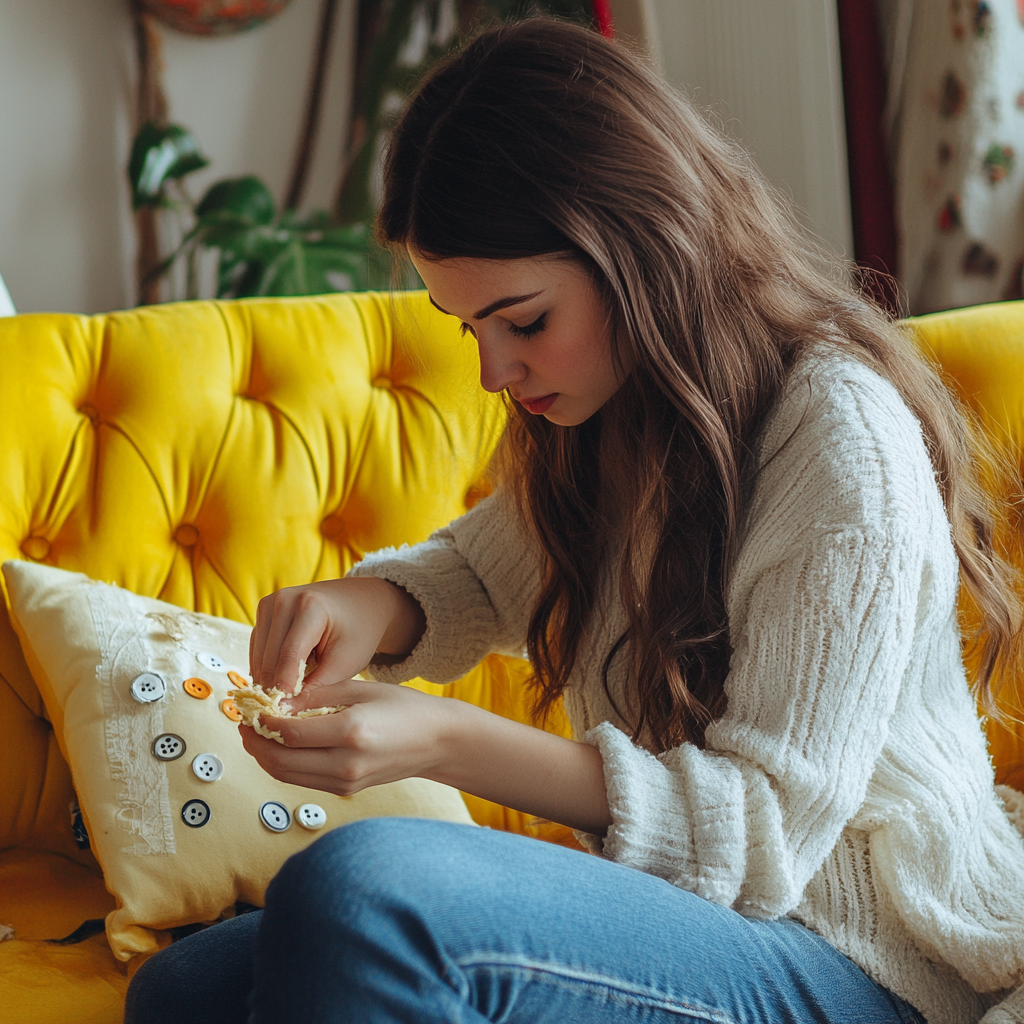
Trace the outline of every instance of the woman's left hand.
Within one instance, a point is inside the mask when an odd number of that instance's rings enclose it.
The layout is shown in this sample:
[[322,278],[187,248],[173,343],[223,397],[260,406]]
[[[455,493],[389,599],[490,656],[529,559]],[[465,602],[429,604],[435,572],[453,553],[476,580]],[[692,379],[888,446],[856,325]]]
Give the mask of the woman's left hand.
[[389,683],[349,680],[337,683],[321,685],[304,692],[288,702],[294,708],[346,705],[345,709],[329,715],[306,718],[264,718],[264,725],[281,733],[284,744],[265,738],[244,725],[239,726],[244,747],[268,773],[282,782],[347,796],[366,788],[411,777],[431,777],[444,759],[444,734],[453,701]]

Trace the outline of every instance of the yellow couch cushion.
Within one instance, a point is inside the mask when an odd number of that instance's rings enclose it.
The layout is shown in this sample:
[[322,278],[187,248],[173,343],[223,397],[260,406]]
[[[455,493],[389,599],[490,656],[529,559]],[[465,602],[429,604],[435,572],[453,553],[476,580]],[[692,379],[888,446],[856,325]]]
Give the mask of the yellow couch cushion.
[[[999,486],[997,497],[1013,505],[1013,517],[998,540],[1023,572],[1022,543],[1024,524],[1021,501],[1024,493],[1024,301],[985,305],[930,315],[908,321],[923,351],[939,366],[948,385],[977,416],[981,426],[1011,467],[1016,467],[1008,492]],[[986,726],[998,782],[1024,790],[1024,680],[1019,674],[1003,681],[998,704],[1009,719],[1005,724],[990,718]],[[961,590],[961,616],[967,636],[975,632],[979,617],[965,591]],[[968,652],[967,667],[973,672],[975,659]]]

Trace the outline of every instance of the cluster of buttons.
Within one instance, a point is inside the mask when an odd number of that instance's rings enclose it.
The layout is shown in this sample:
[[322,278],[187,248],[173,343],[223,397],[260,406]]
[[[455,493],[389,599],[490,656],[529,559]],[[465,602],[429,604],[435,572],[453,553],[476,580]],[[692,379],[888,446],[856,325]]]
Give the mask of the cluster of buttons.
[[[167,684],[159,674],[145,671],[132,681],[130,691],[133,698],[140,703],[147,704],[160,700],[167,695]],[[294,816],[285,805],[277,801],[266,801],[259,807],[259,819],[266,828],[274,832],[284,832],[290,828]],[[185,739],[175,733],[163,733],[154,739],[150,750],[154,757],[163,762],[177,761],[187,750]],[[217,782],[224,774],[224,763],[215,753],[206,752],[196,755],[191,762],[191,769],[196,778],[205,783]],[[203,828],[212,818],[210,806],[202,799],[192,798],[181,809],[181,820],[191,828]],[[318,830],[326,824],[326,812],[318,804],[306,803],[295,809],[294,817],[302,828],[312,831]],[[226,663],[217,654],[202,652],[195,657],[204,668],[225,673],[235,688],[250,686],[249,681],[237,671],[227,669]],[[195,700],[206,700],[213,692],[213,687],[201,677],[190,677],[182,683],[184,692]],[[233,700],[227,698],[220,703],[220,710],[231,721],[241,721],[241,715]]]
[[[260,806],[259,813],[260,820],[267,828],[275,832],[284,832],[292,825],[292,816],[286,807],[278,801],[267,801]],[[295,818],[301,827],[311,831],[320,830],[326,823],[326,812],[318,804],[306,803],[299,806],[295,812]]]

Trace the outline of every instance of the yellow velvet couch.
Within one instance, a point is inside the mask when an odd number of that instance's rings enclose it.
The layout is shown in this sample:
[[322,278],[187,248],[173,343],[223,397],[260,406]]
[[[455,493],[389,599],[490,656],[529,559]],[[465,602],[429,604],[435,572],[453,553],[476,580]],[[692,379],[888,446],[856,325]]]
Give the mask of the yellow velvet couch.
[[[478,388],[475,347],[419,293],[172,304],[100,316],[26,315],[0,321],[0,560],[24,558],[72,569],[190,608],[251,623],[259,597],[283,586],[339,576],[369,549],[420,539],[486,494],[485,470],[504,423],[501,403]],[[91,853],[76,848],[69,821],[73,787],[7,616],[7,593],[0,615],[0,924],[14,926],[15,939],[0,943],[0,1023],[117,1022],[132,966],[116,963],[101,934],[74,945],[48,944],[113,907]],[[1019,456],[1024,430],[1024,302],[930,316],[914,323],[920,339],[997,438]],[[413,683],[527,720],[526,663],[493,656],[451,688]],[[479,822],[571,844],[567,829],[531,822],[516,812],[467,796],[470,811]],[[1019,733],[989,724],[999,780],[1024,788],[1024,741]],[[546,727],[568,733],[559,712]]]

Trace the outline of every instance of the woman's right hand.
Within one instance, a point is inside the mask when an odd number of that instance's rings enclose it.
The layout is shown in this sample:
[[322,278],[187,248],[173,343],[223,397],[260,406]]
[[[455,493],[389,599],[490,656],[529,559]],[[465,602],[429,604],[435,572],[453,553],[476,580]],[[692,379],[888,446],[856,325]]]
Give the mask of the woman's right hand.
[[368,666],[376,655],[385,655],[385,660],[396,661],[411,653],[425,630],[425,616],[419,603],[405,590],[385,580],[369,577],[325,581],[283,589],[260,600],[256,621],[250,640],[250,670],[254,681],[266,689],[275,687],[288,694],[294,691],[302,664],[315,652],[316,668],[305,678],[308,686],[348,680]]

